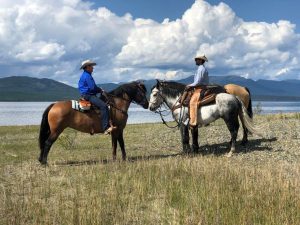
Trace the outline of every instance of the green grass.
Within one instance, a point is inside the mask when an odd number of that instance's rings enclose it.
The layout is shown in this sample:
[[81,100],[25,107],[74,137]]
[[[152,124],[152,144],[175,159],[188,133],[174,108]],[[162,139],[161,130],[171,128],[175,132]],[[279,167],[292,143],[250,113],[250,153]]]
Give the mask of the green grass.
[[[128,125],[125,131],[125,144],[127,148],[128,162],[112,161],[110,137],[101,135],[92,136],[67,129],[54,145],[49,154],[47,167],[40,166],[37,160],[39,154],[38,143],[38,126],[0,127],[0,224],[300,224],[300,179],[299,154],[296,149],[300,139],[292,130],[300,128],[299,116],[277,116],[270,120],[270,116],[259,116],[256,120],[266,124],[278,138],[274,141],[252,137],[247,148],[238,147],[239,152],[231,158],[224,157],[229,139],[229,134],[224,124],[219,121],[208,127],[200,128],[200,143],[203,154],[187,156],[181,154],[179,130],[171,130],[160,124]],[[287,131],[280,137],[282,127]],[[284,147],[287,141],[289,146]],[[120,150],[117,157],[120,159]],[[286,130],[291,124],[290,130]]]

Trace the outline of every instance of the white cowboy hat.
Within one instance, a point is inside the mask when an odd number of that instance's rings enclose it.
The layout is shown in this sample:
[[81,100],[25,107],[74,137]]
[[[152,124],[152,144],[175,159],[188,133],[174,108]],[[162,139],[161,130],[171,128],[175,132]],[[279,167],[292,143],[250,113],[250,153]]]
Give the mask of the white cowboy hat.
[[85,67],[91,65],[93,66],[98,65],[96,63],[91,60],[88,59],[88,60],[83,61],[81,64],[81,65],[80,69],[84,69]]
[[205,55],[199,55],[201,56],[197,56],[196,55],[195,60],[197,59],[201,59],[207,62],[208,62],[208,60]]

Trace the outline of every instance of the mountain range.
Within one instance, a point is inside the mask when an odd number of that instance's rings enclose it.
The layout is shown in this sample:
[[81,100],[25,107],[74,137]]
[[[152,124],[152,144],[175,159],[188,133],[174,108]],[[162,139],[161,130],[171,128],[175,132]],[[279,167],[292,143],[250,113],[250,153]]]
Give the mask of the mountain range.
[[[79,94],[78,89],[57,81],[45,78],[41,79],[23,76],[13,76],[11,77],[0,78],[0,91],[1,101],[53,101],[73,99],[79,98]],[[253,100],[262,101],[300,101],[300,80],[285,80],[281,81],[267,80],[256,80],[258,81],[237,76],[210,76],[210,82],[214,84],[218,84],[222,85],[232,83],[248,87],[251,92],[252,98]],[[123,83],[114,84],[116,83],[105,83],[103,84],[97,84],[107,91],[112,90]],[[149,93],[153,85],[157,84],[155,79],[143,81]],[[177,81],[185,84],[192,83],[193,79],[193,76]]]

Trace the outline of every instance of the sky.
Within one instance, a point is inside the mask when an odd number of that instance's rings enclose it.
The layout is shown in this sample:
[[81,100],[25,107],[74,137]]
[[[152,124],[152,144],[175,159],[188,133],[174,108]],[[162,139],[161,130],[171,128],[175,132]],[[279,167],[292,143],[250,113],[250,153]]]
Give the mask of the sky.
[[11,76],[29,76],[39,78],[50,78],[76,87],[81,73],[79,69],[82,61],[90,58],[97,63],[93,75],[96,83],[123,82],[141,79],[160,79],[175,80],[185,78],[194,74],[197,68],[194,61],[194,56],[205,54],[209,61],[205,64],[211,76],[237,75],[255,80],[262,79],[278,80],[291,79],[300,79],[300,15],[297,10],[300,6],[300,0],[253,0],[249,1],[227,0],[220,1],[216,0],[151,0],[146,1],[136,0],[16,0],[0,0],[0,78]]

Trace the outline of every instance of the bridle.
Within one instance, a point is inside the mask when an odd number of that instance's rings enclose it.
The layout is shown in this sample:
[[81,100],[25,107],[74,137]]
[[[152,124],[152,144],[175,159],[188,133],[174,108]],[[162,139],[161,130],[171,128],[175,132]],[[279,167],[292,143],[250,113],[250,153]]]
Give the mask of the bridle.
[[[164,125],[168,126],[167,127],[172,129],[175,128],[179,127],[182,122],[182,107],[180,107],[180,111],[179,118],[180,120],[178,121],[175,119],[173,114],[174,110],[172,110],[176,107],[174,107],[179,100],[179,97],[176,101],[173,106],[169,106],[165,97],[161,94],[161,89],[160,91],[158,87],[157,89],[159,90],[155,93],[158,94],[162,99],[162,103],[155,111],[155,113],[159,114]],[[164,118],[165,117],[169,115],[171,113],[174,120],[177,124],[174,126],[172,126],[168,125]],[[170,109],[168,110],[162,110],[162,106],[163,104],[167,106]],[[162,114],[167,111],[169,111],[168,114]]]
[[[118,98],[122,100],[126,101],[130,103],[132,102],[139,105],[144,104],[147,99],[146,100],[145,94],[145,90],[140,86],[143,84],[139,83],[137,84],[138,90],[139,92],[140,90],[143,94],[141,101],[139,102],[130,97],[126,92],[126,96],[127,95],[129,99],[128,99],[124,97],[117,96],[109,93],[105,93],[111,98]],[[113,108],[114,108],[124,114],[128,116],[127,110],[126,112],[125,110],[118,108],[108,97],[108,101],[107,104]],[[141,93],[137,92],[136,96],[140,96],[138,95]]]

